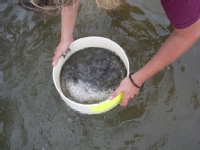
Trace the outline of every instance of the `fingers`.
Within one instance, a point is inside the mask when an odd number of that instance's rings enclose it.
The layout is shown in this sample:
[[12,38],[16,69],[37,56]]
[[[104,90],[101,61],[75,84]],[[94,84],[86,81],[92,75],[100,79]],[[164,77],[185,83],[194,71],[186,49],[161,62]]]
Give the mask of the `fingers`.
[[52,60],[52,65],[55,66],[57,64],[60,57],[65,51],[67,48],[64,47],[64,49],[62,46],[58,46],[55,52],[54,53],[53,62]]
[[60,42],[56,49],[56,51],[54,53],[53,62],[52,60],[52,65],[55,66],[57,64],[60,57],[69,47],[70,43],[74,40],[72,39],[70,40],[66,42],[67,41],[63,42]]
[[59,58],[55,56],[53,58],[52,66],[55,66],[58,62],[58,60]]
[[63,53],[62,51],[55,51],[55,55],[54,55],[52,64],[54,67],[57,63],[60,57]]
[[127,106],[128,102],[128,100],[122,100],[120,104],[120,106],[124,106],[123,107]]
[[130,100],[136,95],[138,94],[139,90],[138,88],[134,87],[130,81],[130,80],[127,76],[126,78],[121,81],[123,82],[121,82],[119,87],[112,93],[111,94],[109,97],[110,100],[114,99],[116,96],[122,92],[123,92],[123,97],[120,103],[121,106],[127,106],[127,105],[129,101]]
[[128,102],[133,98],[135,97],[130,98],[132,97],[127,98],[125,97],[124,97],[121,102],[120,105],[121,106],[127,106]]
[[111,100],[118,96],[121,92],[122,92],[124,93],[124,97],[122,99],[120,103],[120,106],[127,106],[127,105],[129,101],[130,100],[134,97],[127,97],[128,94],[127,94],[122,91],[121,91],[119,87],[118,89],[117,89],[112,93],[111,94],[109,97],[109,100]]

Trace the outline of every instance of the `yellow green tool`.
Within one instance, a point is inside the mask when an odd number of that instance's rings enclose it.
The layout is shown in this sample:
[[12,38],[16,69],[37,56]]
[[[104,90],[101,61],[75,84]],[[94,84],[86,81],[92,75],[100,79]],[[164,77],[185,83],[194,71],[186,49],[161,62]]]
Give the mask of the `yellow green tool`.
[[120,93],[119,95],[112,100],[108,100],[98,104],[99,105],[95,105],[91,107],[91,111],[94,112],[102,112],[108,110],[112,108],[118,104],[119,104],[122,99],[123,95],[123,93]]

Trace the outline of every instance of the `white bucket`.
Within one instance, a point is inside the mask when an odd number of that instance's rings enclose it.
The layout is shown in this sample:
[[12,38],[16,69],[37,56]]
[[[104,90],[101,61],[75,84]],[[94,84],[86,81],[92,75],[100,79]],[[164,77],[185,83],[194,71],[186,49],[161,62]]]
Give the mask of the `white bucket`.
[[123,62],[127,70],[127,76],[129,73],[129,62],[127,57],[123,49],[116,43],[106,38],[100,37],[96,37],[93,36],[89,37],[81,38],[71,43],[70,47],[68,48],[71,49],[67,51],[65,57],[60,57],[60,58],[57,65],[53,67],[53,79],[55,86],[63,100],[72,108],[77,111],[84,114],[97,114],[105,112],[111,109],[117,105],[118,104],[119,104],[123,96],[123,93],[120,93],[115,99],[111,100],[108,99],[102,102],[94,104],[81,104],[73,101],[69,99],[63,94],[60,84],[60,75],[62,67],[66,60],[74,53],[82,49],[90,47],[96,47],[108,49],[114,52],[115,52],[115,54],[119,56]]

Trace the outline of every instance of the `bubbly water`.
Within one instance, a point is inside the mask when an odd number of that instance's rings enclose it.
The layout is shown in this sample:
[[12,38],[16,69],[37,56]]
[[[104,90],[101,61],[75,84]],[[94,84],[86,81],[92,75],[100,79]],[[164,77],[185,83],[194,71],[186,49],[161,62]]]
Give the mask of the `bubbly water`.
[[110,93],[119,86],[120,83],[125,77],[127,73],[126,69],[123,63],[119,57],[113,52],[109,50],[101,48],[97,48],[91,47],[93,48],[86,48],[77,52],[70,57],[65,63],[62,68],[61,73],[61,85],[64,95],[72,100],[76,101],[80,103],[93,103],[100,102],[107,99]]
[[[100,102],[101,100],[105,100],[109,97],[108,96],[112,91],[112,89],[108,89],[106,92],[106,90],[102,91],[100,90],[96,87],[89,83],[85,83],[84,81],[80,80],[76,81],[78,82],[74,82],[71,80],[67,81],[66,82],[66,90],[64,86],[63,88],[67,97],[71,96],[70,98],[74,100],[74,101],[77,100],[77,102],[84,103],[89,103]],[[65,92],[67,91],[65,90],[69,91],[69,94]]]

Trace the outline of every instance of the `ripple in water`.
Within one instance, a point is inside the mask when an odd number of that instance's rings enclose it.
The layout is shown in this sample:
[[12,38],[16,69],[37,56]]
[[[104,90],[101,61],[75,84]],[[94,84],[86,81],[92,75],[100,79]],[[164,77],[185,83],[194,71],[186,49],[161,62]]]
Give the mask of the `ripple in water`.
[[86,48],[75,53],[66,61],[61,70],[60,81],[62,90],[65,96],[76,102],[84,104],[91,104],[100,102],[106,100],[110,93],[119,86],[120,82],[126,77],[127,72],[124,64],[120,58],[113,52],[109,50],[101,48],[97,48],[91,47],[93,48]]

